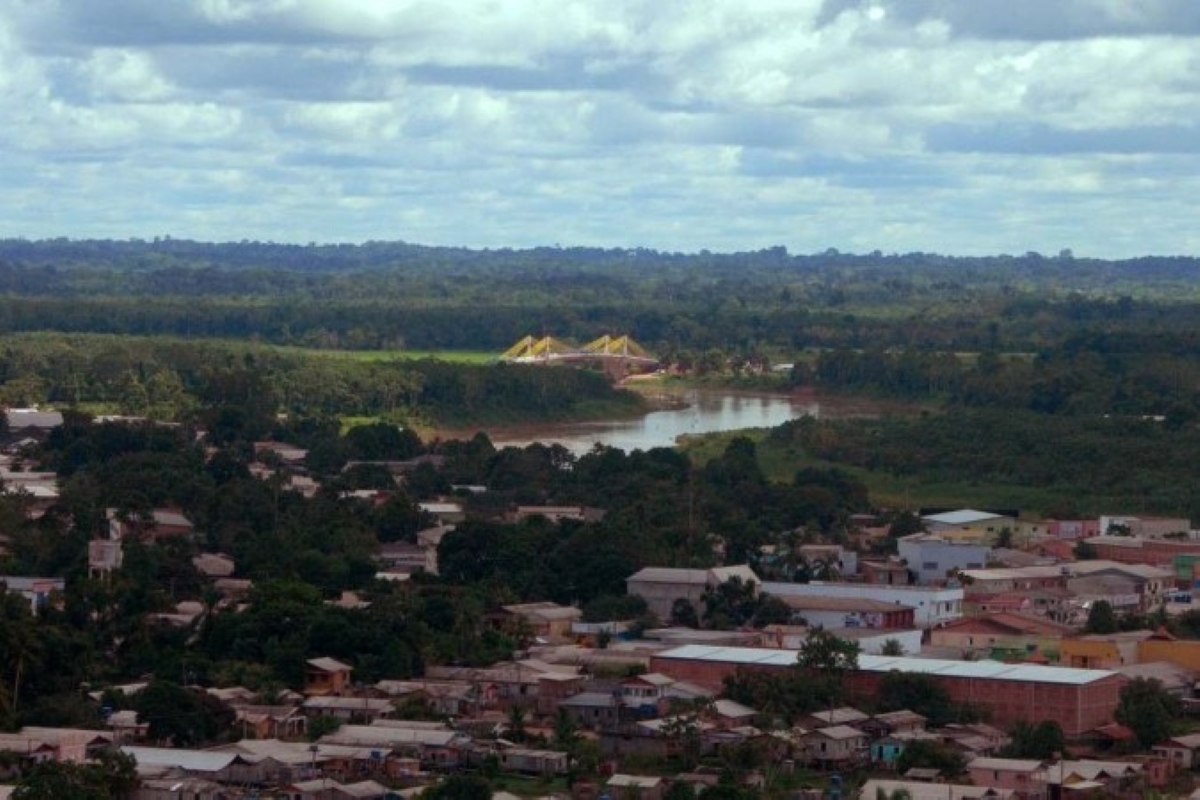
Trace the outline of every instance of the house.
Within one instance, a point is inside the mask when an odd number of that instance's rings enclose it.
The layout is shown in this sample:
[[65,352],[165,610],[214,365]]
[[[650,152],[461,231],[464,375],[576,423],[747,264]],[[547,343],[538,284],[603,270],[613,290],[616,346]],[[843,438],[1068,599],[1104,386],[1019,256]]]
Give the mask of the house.
[[1023,661],[1035,655],[1057,660],[1063,638],[1074,634],[1074,629],[1047,619],[1023,614],[1001,612],[985,614],[956,620],[930,632],[930,644],[936,647],[954,648],[964,653],[983,654],[996,660]]
[[916,583],[924,585],[944,583],[961,570],[985,568],[992,553],[989,544],[958,540],[937,534],[917,533],[898,539],[898,553],[910,572],[916,575]]
[[730,730],[744,728],[751,725],[758,712],[752,708],[728,699],[718,699],[712,702],[712,717],[718,729],[723,730]]
[[867,720],[858,722],[855,726],[863,730],[872,736],[879,737],[924,731],[926,726],[926,717],[911,710],[903,709],[890,712],[876,714]]
[[1102,535],[1124,535],[1148,539],[1190,538],[1191,530],[1190,520],[1185,518],[1177,518],[1119,515],[1106,515],[1100,517],[1098,523],[1099,530]]
[[369,780],[351,784],[343,784],[329,778],[318,778],[291,783],[282,788],[284,800],[380,800],[395,795],[388,788],[374,781]]
[[554,524],[564,520],[584,522],[601,522],[605,515],[605,510],[583,506],[518,506],[505,517],[510,521],[519,522],[532,517],[539,516],[545,518]]
[[800,737],[800,743],[806,761],[823,769],[845,769],[867,761],[869,757],[869,737],[862,731],[847,725],[835,725],[808,731]]
[[1200,767],[1200,734],[1195,733],[1173,737],[1153,747],[1153,752],[1169,761],[1175,768],[1189,770]]
[[620,691],[623,702],[636,714],[643,717],[657,716],[666,705],[668,688],[676,682],[672,677],[655,673],[645,673],[623,679],[620,683]]
[[1044,789],[1043,762],[1033,759],[1017,759],[990,757],[981,757],[968,761],[967,770],[972,782],[981,786],[990,786],[1006,789],[1024,796],[1031,796]]
[[876,800],[880,797],[895,797],[904,796],[912,800],[1008,800],[1014,797],[1014,791],[995,787],[945,783],[927,783],[918,781],[877,779],[872,778],[865,783],[857,796],[859,800]]
[[192,563],[201,574],[211,578],[229,577],[234,574],[236,567],[234,559],[227,555],[220,553],[202,553],[192,558]]
[[585,691],[567,698],[559,703],[559,708],[576,724],[583,728],[594,730],[608,730],[620,725],[625,705],[619,691],[612,692]]
[[65,589],[65,579],[58,577],[44,577],[10,576],[0,575],[0,587],[4,588],[9,594],[18,595],[30,604],[31,611],[36,612],[49,604],[53,593],[62,593]]
[[165,508],[155,509],[144,515],[128,515],[114,508],[106,509],[108,540],[119,541],[133,537],[153,541],[174,536],[191,536],[194,532],[194,525],[177,509]]
[[424,723],[405,720],[379,720],[373,725],[344,725],[336,731],[321,738],[318,743],[324,745],[339,745],[368,750],[389,751],[418,758],[423,766],[441,769],[455,768],[461,763],[463,753],[471,744],[470,738],[439,723]]
[[1145,630],[1119,632],[1110,634],[1091,634],[1064,639],[1060,644],[1060,662],[1064,666],[1093,669],[1115,669],[1126,664],[1134,664],[1139,661],[1138,648],[1140,642],[1155,635],[1153,631]]
[[537,713],[550,716],[556,712],[560,703],[564,700],[583,691],[588,678],[583,674],[560,672],[546,672],[538,675],[537,698],[536,703]]
[[958,510],[922,516],[922,520],[928,532],[963,541],[974,541],[982,543],[990,543],[994,541],[1001,530],[1006,528],[1012,531],[1016,529],[1017,523],[1015,516],[970,509]]
[[433,517],[443,526],[456,524],[465,521],[466,514],[462,504],[456,501],[429,501],[417,503],[420,511]]
[[333,658],[323,657],[307,660],[306,665],[306,681],[304,693],[309,696],[341,695],[350,687],[350,674],[353,668]]
[[659,776],[642,776],[622,774],[617,773],[611,776],[605,785],[609,796],[625,798],[637,798],[637,800],[661,800],[666,787],[666,780]]
[[913,607],[865,597],[829,597],[818,595],[785,595],[778,598],[793,612],[793,620],[802,620],[805,625],[811,628],[863,628],[883,630],[905,630],[914,628],[916,611]]
[[266,739],[295,738],[304,735],[306,728],[306,717],[299,707],[292,706],[239,705],[234,707],[235,715],[235,727],[242,732],[243,738]]
[[564,606],[551,602],[529,603],[502,606],[503,612],[510,617],[523,623],[535,637],[552,642],[557,641],[569,641],[573,639],[572,625],[582,619],[582,612],[578,607]]
[[260,441],[253,444],[255,457],[261,462],[272,461],[277,461],[280,465],[294,468],[303,466],[308,453],[306,449],[288,443],[271,441]]
[[1011,737],[1002,730],[986,723],[952,723],[943,727],[939,732],[944,742],[970,758],[994,755],[1011,743]]
[[[803,544],[798,549],[798,555],[803,562],[810,565],[823,565],[825,572],[836,571],[836,575],[851,576],[858,573],[858,555],[856,551],[846,549],[839,545],[833,544]],[[835,577],[827,574],[822,577]],[[814,574],[810,576],[815,578],[819,576]]]
[[641,596],[646,602],[649,610],[663,620],[670,620],[676,600],[685,600],[697,608],[706,589],[720,585],[736,578],[744,584],[754,585],[756,595],[761,581],[748,565],[703,569],[687,569],[656,567],[647,567],[626,579],[627,594]]
[[1130,588],[1117,590],[1119,594],[1133,593],[1137,598],[1138,610],[1145,611],[1153,609],[1166,602],[1167,593],[1174,588],[1175,574],[1173,569],[1152,566],[1145,564],[1132,564],[1099,559],[1074,562],[1069,567],[1071,577],[1067,584],[1074,592],[1080,593],[1076,587],[1080,579],[1090,579],[1105,578],[1122,582],[1121,586]]
[[914,583],[914,576],[907,564],[896,558],[880,559],[865,559],[859,563],[859,569],[864,583],[868,584],[883,585],[906,586]]
[[1071,574],[1070,568],[1063,566],[1039,566],[1019,568],[985,568],[960,570],[959,576],[966,589],[967,597],[973,600],[978,595],[993,595],[1012,592],[1025,592],[1033,590],[1066,588],[1068,578]]
[[379,567],[383,572],[392,573],[409,574],[422,572],[437,575],[437,557],[436,548],[430,548],[408,542],[390,542],[381,544],[378,556]]
[[790,597],[815,597],[868,599],[899,606],[905,606],[914,610],[914,626],[925,629],[935,627],[962,616],[964,590],[960,587],[914,586],[895,586],[840,582],[815,582],[800,584],[767,581],[762,584],[761,591],[785,601]]
[[94,757],[98,752],[110,748],[115,737],[111,732],[85,729],[36,726],[24,726],[15,736],[24,738],[32,742],[43,742],[53,749],[54,756],[53,760],[79,763]]
[[[882,764],[895,768],[900,757],[908,745],[914,741],[923,741],[938,742],[942,740],[937,734],[924,730],[890,734],[871,739],[869,748],[870,760],[873,764]],[[904,774],[906,778],[914,778],[913,769]]]
[[[887,652],[896,655],[915,654],[922,650],[923,632],[916,628],[900,629],[862,627],[827,627],[824,629],[841,639],[855,642],[859,646],[861,654],[881,655]],[[788,625],[767,625],[761,631],[758,641],[749,643],[754,646],[788,649],[801,649],[813,629],[806,626]],[[897,645],[901,649],[896,652]]]
[[426,679],[437,681],[457,681],[485,688],[498,707],[508,708],[515,705],[530,707],[538,705],[540,689],[550,687],[556,695],[560,693],[557,687],[542,679],[548,675],[554,674],[575,677],[579,675],[578,665],[550,664],[534,659],[525,659],[520,661],[504,662],[484,668],[432,666],[426,669]]
[[51,431],[63,424],[63,416],[61,412],[55,411],[43,411],[35,408],[10,408],[5,411],[7,426],[7,438],[9,442],[30,439],[40,442],[44,441]]
[[1143,779],[1147,773],[1144,765],[1136,762],[1061,759],[1044,765],[1039,777],[1051,797],[1144,796],[1146,788]]
[[824,728],[832,726],[852,726],[857,728],[870,719],[869,715],[849,706],[841,707],[813,713],[799,720],[798,725],[803,728]]
[[1077,540],[1090,538],[1101,534],[1099,519],[1075,519],[1067,520],[1051,519],[1046,521],[1047,531],[1050,537],[1057,539]]
[[315,695],[305,699],[302,705],[303,712],[308,718],[332,717],[345,721],[354,721],[368,724],[394,713],[395,709],[390,699],[382,698],[341,696],[337,695]]
[[502,746],[496,752],[501,770],[526,774],[552,776],[567,774],[570,756],[565,752],[508,746]]

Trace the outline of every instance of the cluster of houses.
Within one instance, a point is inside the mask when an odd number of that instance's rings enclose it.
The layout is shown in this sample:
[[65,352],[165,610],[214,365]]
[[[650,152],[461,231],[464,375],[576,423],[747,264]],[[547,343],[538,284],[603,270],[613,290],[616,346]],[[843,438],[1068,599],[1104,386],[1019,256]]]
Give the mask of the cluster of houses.
[[[576,784],[575,797],[660,796],[676,781],[703,788],[719,778],[701,769],[674,776],[631,774],[622,765],[693,755],[700,758],[749,744],[766,752],[772,765],[842,774],[861,769],[882,776],[867,783],[860,796],[1035,798],[1111,793],[1133,796],[1200,765],[1200,735],[1171,738],[1148,753],[1134,753],[1132,732],[1113,721],[1121,689],[1133,678],[1153,677],[1194,711],[1200,641],[1179,640],[1163,629],[1087,635],[1081,628],[1101,601],[1119,613],[1175,613],[1190,607],[1193,588],[1200,587],[1200,536],[1186,520],[1127,516],[1079,520],[1022,520],[1014,513],[956,510],[925,515],[920,532],[900,538],[893,557],[870,556],[868,542],[888,532],[869,518],[858,519],[858,547],[812,544],[766,547],[755,563],[696,569],[649,566],[627,577],[627,592],[643,598],[650,613],[669,624],[683,606],[701,607],[707,592],[732,581],[783,602],[791,618],[759,629],[706,630],[674,625],[632,633],[631,621],[584,623],[580,609],[541,601],[494,608],[487,619],[532,643],[529,650],[488,668],[430,666],[422,677],[362,685],[351,680],[352,666],[327,657],[308,661],[304,692],[286,692],[267,701],[238,686],[207,689],[234,710],[239,741],[199,751],[147,741],[147,729],[130,711],[109,714],[105,731],[30,728],[0,736],[0,749],[23,761],[84,761],[101,748],[119,747],[136,759],[142,784],[135,798],[377,798],[413,795],[448,771],[468,769],[563,777],[572,767],[566,749],[551,745],[555,721],[569,720],[605,759],[600,782]],[[738,673],[791,671],[810,631],[819,628],[859,644],[858,666],[844,677],[848,707],[827,709],[782,730],[768,716],[721,696],[725,678]],[[873,713],[883,676],[897,672],[930,676],[956,701],[984,711],[988,722],[931,728],[912,710]],[[417,573],[438,574],[438,545],[467,516],[463,503],[452,496],[419,504],[431,524],[412,541],[381,545],[377,577],[402,582]],[[177,509],[163,508],[133,516],[110,510],[106,530],[89,544],[88,567],[94,577],[122,569],[123,542],[194,535],[192,523]],[[20,470],[21,449],[55,421],[31,410],[24,420],[8,415],[19,446],[0,455],[3,491],[23,494],[32,517],[58,496],[54,475]],[[1075,756],[1042,761],[1001,758],[1011,725],[1045,720],[1059,723]],[[306,453],[290,445],[262,441],[253,471],[308,496],[319,488],[301,469]],[[920,770],[898,775],[898,757],[914,741],[934,741],[961,754],[968,765],[965,777]],[[228,555],[204,552],[193,563],[219,593],[223,607],[236,607],[251,588]],[[60,577],[2,576],[0,585],[39,608],[65,587]],[[508,510],[506,518],[597,521],[604,512],[582,506],[521,506]],[[401,477],[417,468],[441,466],[437,455],[407,461],[371,462]],[[182,603],[159,621],[187,626],[205,611],[199,603]],[[349,592],[335,602],[358,607],[363,601]],[[402,718],[414,706],[425,710],[423,721]],[[379,492],[359,492],[363,500],[383,502]]]

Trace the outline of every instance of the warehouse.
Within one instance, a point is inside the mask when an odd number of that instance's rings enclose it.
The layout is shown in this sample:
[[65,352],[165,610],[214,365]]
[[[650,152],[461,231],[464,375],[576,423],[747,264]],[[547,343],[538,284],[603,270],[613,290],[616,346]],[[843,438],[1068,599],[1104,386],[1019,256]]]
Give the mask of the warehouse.
[[[978,707],[986,713],[991,724],[1006,728],[1019,721],[1033,722],[1048,720],[1059,722],[1067,736],[1077,736],[1112,722],[1121,689],[1128,679],[1113,671],[979,661],[974,662],[916,658],[859,655],[859,669],[846,676],[849,699],[873,699],[883,676],[892,671],[927,674],[944,686],[953,701]],[[724,677],[740,670],[777,672],[795,667],[798,651],[689,645],[655,654],[651,659],[650,670],[719,690]]]

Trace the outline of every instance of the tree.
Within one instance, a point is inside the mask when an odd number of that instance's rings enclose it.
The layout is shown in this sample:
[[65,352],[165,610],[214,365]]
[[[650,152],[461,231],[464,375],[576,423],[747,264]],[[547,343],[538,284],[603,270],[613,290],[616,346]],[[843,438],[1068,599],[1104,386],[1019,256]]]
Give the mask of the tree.
[[138,712],[138,720],[148,724],[148,735],[155,740],[170,740],[175,747],[188,747],[213,741],[229,731],[235,720],[235,714],[229,707],[204,691],[185,687],[168,681],[157,680],[145,687],[135,698],[135,707]]
[[700,723],[703,717],[711,711],[712,701],[708,698],[701,698],[691,701],[673,699],[670,706],[669,715],[663,720],[662,733],[669,742],[673,742],[682,761],[685,769],[691,769],[698,763],[701,753]]
[[309,741],[316,742],[324,736],[339,730],[342,724],[342,720],[335,716],[329,715],[321,715],[311,718],[308,722],[306,730],[306,737]]
[[898,639],[890,638],[883,643],[880,653],[885,656],[892,656],[899,657],[904,655],[905,651],[902,643]]
[[1066,738],[1061,726],[1053,720],[1044,720],[1035,724],[1024,722],[1017,723],[1010,732],[1011,742],[1004,752],[1005,757],[1046,760],[1059,756],[1066,752]]
[[434,800],[488,800],[492,797],[493,791],[490,783],[482,777],[455,773],[433,787],[423,792],[422,796]]
[[861,649],[857,643],[849,640],[843,639],[821,628],[817,628],[809,632],[797,658],[797,663],[802,669],[814,671],[823,675],[841,677],[847,672],[858,668],[858,656]]
[[892,670],[881,678],[878,694],[879,699],[878,708],[881,713],[906,709],[924,716],[931,727],[939,727],[960,719],[959,708],[953,703],[947,689],[930,675]]
[[897,760],[897,770],[901,775],[914,768],[929,768],[939,770],[948,776],[957,776],[966,770],[966,759],[962,754],[937,741],[931,740],[914,740],[908,742]]
[[844,678],[847,672],[857,669],[860,646],[855,642],[843,639],[821,628],[810,631],[797,657],[797,670],[801,679],[822,703],[827,706],[840,701],[844,694]]
[[670,619],[671,625],[693,628],[699,628],[699,619],[694,606],[687,598],[677,598],[672,605]]
[[1094,602],[1089,611],[1084,631],[1091,634],[1108,634],[1118,632],[1119,624],[1112,605],[1107,600],[1099,600]]
[[677,780],[672,783],[663,794],[663,800],[695,800],[696,794],[691,784],[686,782]]
[[1166,691],[1158,679],[1136,678],[1120,689],[1118,706],[1114,715],[1117,721],[1133,730],[1142,748],[1147,750],[1170,736],[1179,710],[1179,701]]
[[130,795],[139,784],[134,758],[118,752],[101,752],[93,762],[79,764],[65,761],[50,761],[38,763],[19,780],[12,796],[16,800],[122,800]]

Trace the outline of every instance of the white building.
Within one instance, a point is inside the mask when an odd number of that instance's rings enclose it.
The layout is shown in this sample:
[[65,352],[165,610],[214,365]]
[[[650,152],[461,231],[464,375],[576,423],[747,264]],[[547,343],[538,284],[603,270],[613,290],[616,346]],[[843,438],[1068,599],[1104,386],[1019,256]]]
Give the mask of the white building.
[[918,533],[901,538],[898,543],[898,554],[907,564],[909,571],[917,576],[917,583],[926,585],[945,581],[960,570],[969,569],[980,569],[986,566],[991,554],[991,547],[985,544],[949,539],[939,535]]
[[815,596],[870,599],[892,604],[912,607],[915,611],[915,624],[922,628],[930,628],[961,617],[964,591],[961,587],[900,586],[893,585],[816,582],[806,584],[775,582],[765,582],[761,588],[763,592],[781,597],[792,596]]

